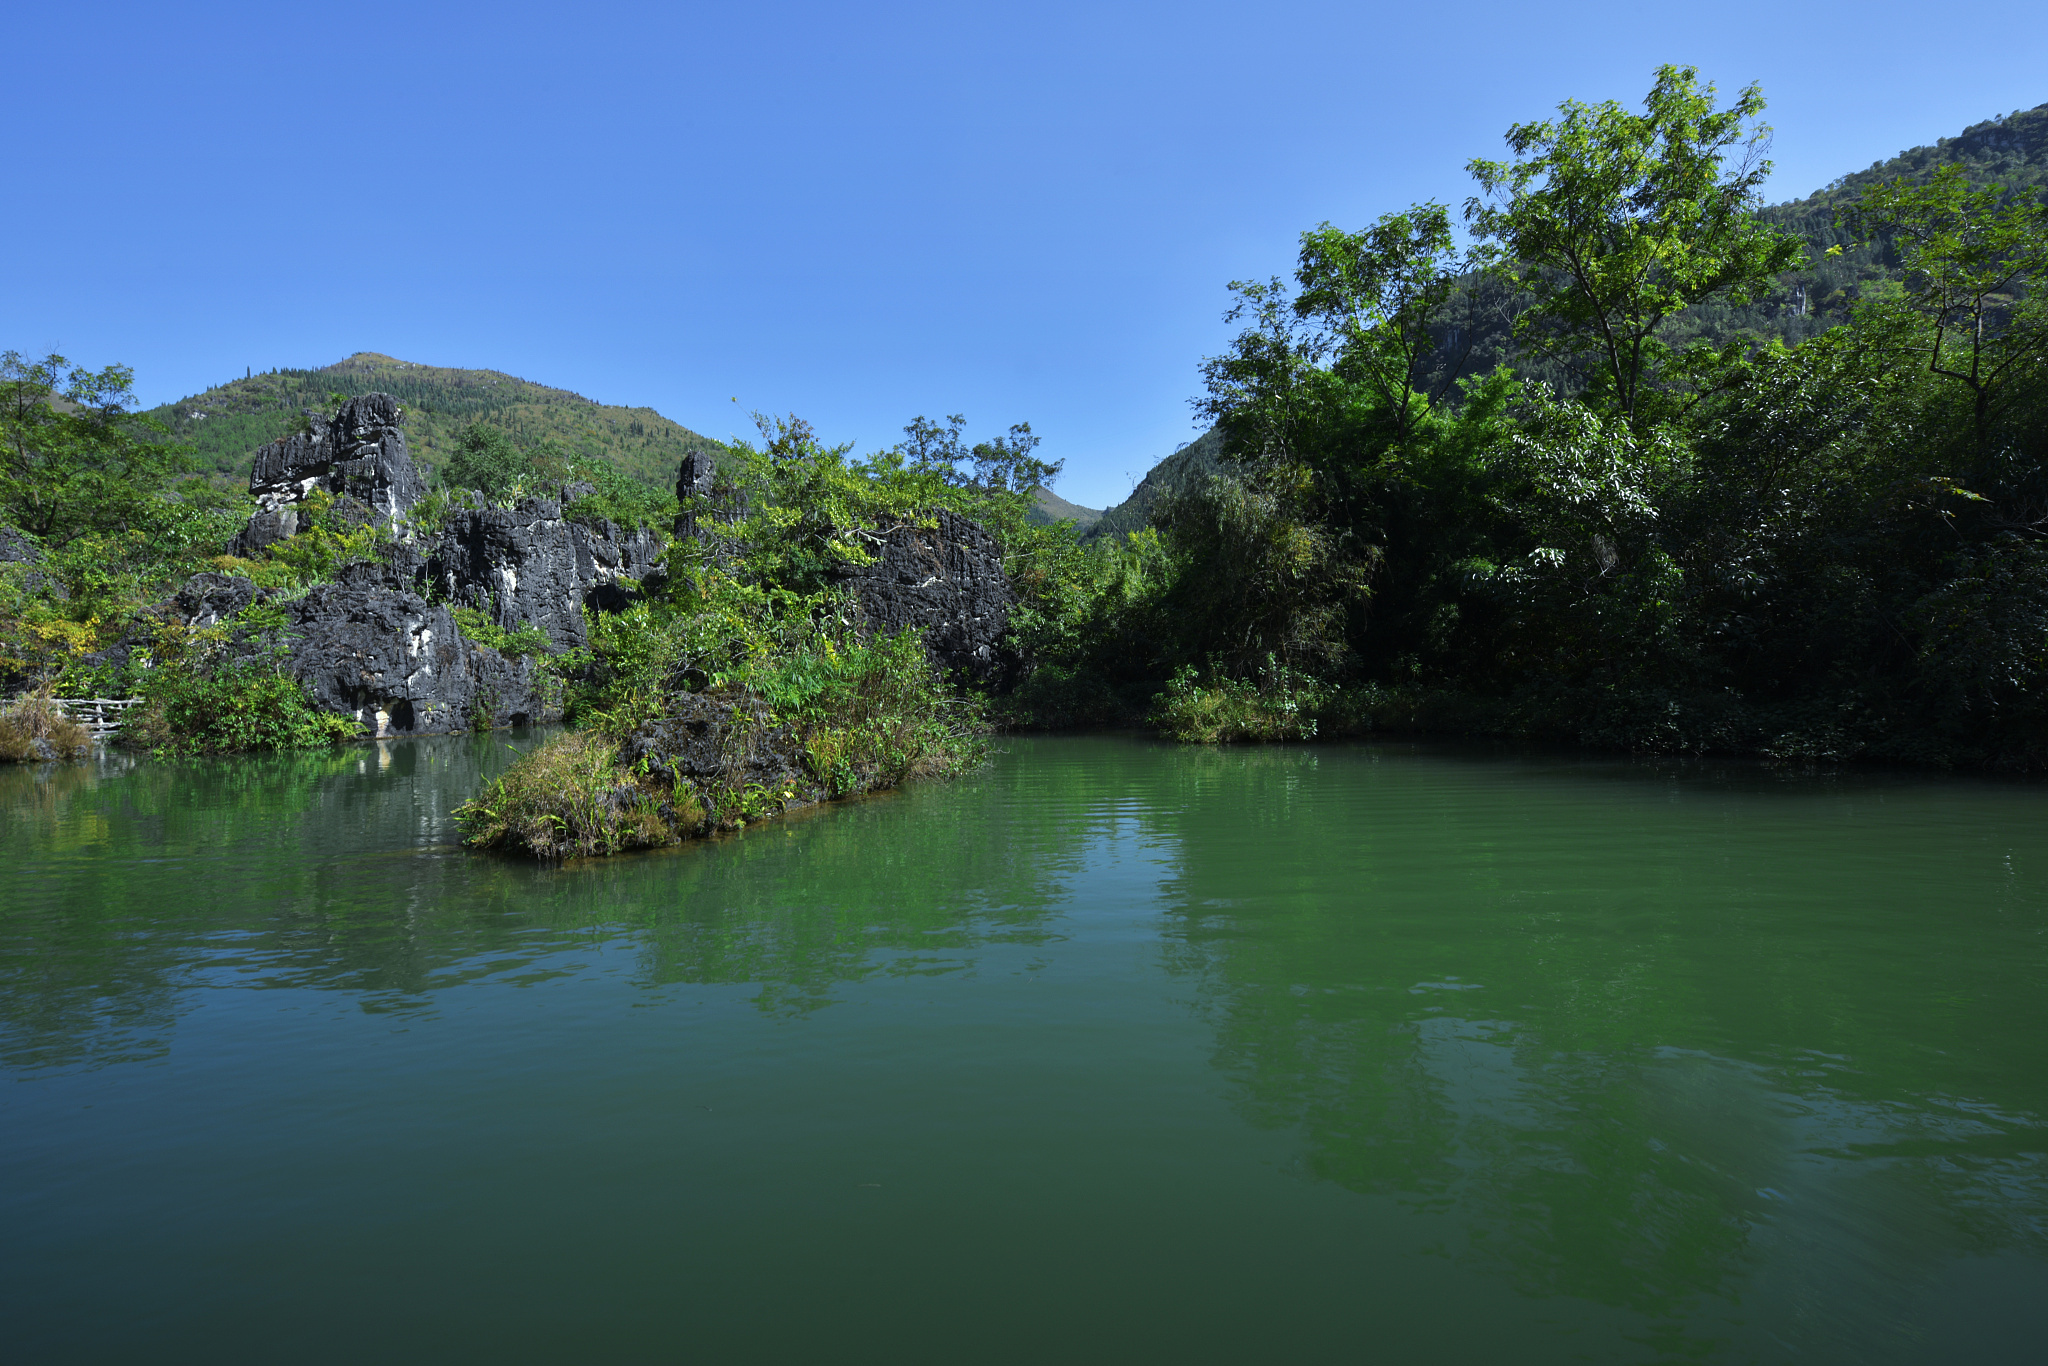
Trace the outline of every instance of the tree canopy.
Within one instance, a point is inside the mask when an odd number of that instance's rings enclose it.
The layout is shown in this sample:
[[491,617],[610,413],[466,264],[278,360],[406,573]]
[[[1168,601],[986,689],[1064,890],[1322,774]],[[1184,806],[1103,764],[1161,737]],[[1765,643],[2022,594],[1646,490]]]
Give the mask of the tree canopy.
[[0,515],[53,548],[87,535],[143,528],[153,523],[172,480],[194,467],[189,448],[165,442],[163,425],[133,412],[133,373],[128,367],[115,364],[94,372],[53,353],[37,361],[12,350],[0,355]]

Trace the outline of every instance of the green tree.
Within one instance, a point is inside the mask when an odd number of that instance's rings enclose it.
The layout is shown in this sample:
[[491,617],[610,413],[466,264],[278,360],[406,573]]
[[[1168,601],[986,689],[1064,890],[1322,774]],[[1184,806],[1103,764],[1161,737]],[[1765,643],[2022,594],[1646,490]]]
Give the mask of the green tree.
[[1899,178],[1872,188],[1849,216],[1860,229],[1889,236],[1907,273],[1903,294],[1893,303],[1878,302],[1874,313],[1917,323],[1905,329],[1907,347],[1925,354],[1928,372],[1959,382],[1971,395],[1975,441],[1981,452],[1987,438],[1994,405],[2014,379],[2039,369],[2048,343],[2048,310],[2037,288],[2048,275],[2048,206],[2029,196],[2015,196],[1996,184],[1973,189],[1963,167],[1949,164],[1921,185]]
[[1038,485],[1050,488],[1064,467],[1064,461],[1046,462],[1032,455],[1042,439],[1033,434],[1029,422],[1014,424],[1005,435],[967,446],[962,439],[965,421],[963,414],[948,415],[943,425],[920,415],[904,428],[905,438],[896,449],[908,471],[936,475],[952,485],[996,493],[1025,494]]
[[451,487],[475,489],[489,499],[503,498],[524,482],[530,473],[530,460],[498,428],[481,421],[469,423],[458,438],[456,452],[443,469],[443,481]]
[[[1292,304],[1297,317],[1318,319],[1340,352],[1339,367],[1367,382],[1393,420],[1396,441],[1405,441],[1412,433],[1418,413],[1416,399],[1425,363],[1436,347],[1435,329],[1468,266],[1458,249],[1447,208],[1428,201],[1382,217],[1364,232],[1348,233],[1326,222],[1302,236],[1296,279],[1301,291]],[[1443,371],[1446,383],[1455,370],[1453,366]]]
[[1674,315],[1712,298],[1747,303],[1801,259],[1800,244],[1754,217],[1771,163],[1763,157],[1771,130],[1756,120],[1765,107],[1759,87],[1747,86],[1730,108],[1716,111],[1713,85],[1701,86],[1695,67],[1660,66],[1641,115],[1609,100],[1593,106],[1566,100],[1557,119],[1514,125],[1506,136],[1515,161],[1473,160],[1468,167],[1483,191],[1466,203],[1466,219],[1485,244],[1480,258],[1525,291],[1531,304],[1514,325],[1517,340],[1588,371],[1609,391],[1615,408],[1634,424],[1639,418],[1644,389],[1668,351],[1655,334]]
[[117,364],[94,373],[54,353],[36,361],[10,350],[0,356],[0,515],[54,549],[91,534],[112,534],[153,525],[160,517],[171,479],[194,468],[190,448],[165,442],[162,424],[133,412],[133,371]]

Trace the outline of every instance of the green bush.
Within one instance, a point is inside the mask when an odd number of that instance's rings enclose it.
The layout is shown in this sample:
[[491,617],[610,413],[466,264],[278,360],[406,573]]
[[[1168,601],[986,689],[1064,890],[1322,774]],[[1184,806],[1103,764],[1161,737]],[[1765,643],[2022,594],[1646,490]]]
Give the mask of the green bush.
[[657,491],[623,473],[607,460],[581,459],[571,463],[571,478],[595,485],[596,492],[573,499],[564,510],[563,517],[589,525],[606,519],[628,529],[649,528],[666,534],[676,518],[677,504],[674,494]]
[[469,607],[456,607],[452,614],[462,635],[473,642],[489,647],[509,656],[533,655],[546,651],[552,642],[544,631],[526,622],[510,630],[499,626],[482,610]]
[[1209,743],[1316,739],[1318,732],[1317,711],[1326,693],[1313,679],[1295,673],[1270,658],[1257,680],[1233,676],[1212,668],[1210,682],[1203,684],[1192,664],[1177,672],[1157,700],[1149,721],[1168,737],[1187,743]]
[[768,705],[777,720],[796,729],[803,738],[806,767],[833,796],[896,785],[906,779],[955,772],[979,763],[986,751],[978,703],[952,697],[932,669],[918,635],[909,631],[868,643],[819,636],[746,669],[745,684]]
[[291,751],[324,748],[361,733],[356,720],[317,708],[301,684],[266,661],[150,669],[140,687],[144,701],[122,728],[122,742],[164,756],[214,755],[254,750]]

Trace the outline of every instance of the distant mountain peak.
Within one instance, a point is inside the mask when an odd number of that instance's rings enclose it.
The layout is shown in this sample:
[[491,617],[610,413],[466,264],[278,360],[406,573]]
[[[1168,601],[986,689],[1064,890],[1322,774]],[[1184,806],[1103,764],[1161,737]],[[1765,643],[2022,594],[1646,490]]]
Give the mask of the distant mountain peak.
[[425,465],[447,456],[459,431],[475,420],[497,426],[522,447],[549,440],[583,456],[606,459],[645,484],[667,490],[683,454],[692,449],[722,449],[723,443],[678,424],[650,407],[610,406],[569,390],[541,384],[495,370],[435,366],[363,350],[331,364],[311,369],[280,369],[233,379],[153,411],[180,440],[195,445],[215,479],[228,484],[246,482],[255,450],[295,429],[308,411],[331,410],[335,392],[350,398],[378,391],[392,393],[405,408],[409,445]]

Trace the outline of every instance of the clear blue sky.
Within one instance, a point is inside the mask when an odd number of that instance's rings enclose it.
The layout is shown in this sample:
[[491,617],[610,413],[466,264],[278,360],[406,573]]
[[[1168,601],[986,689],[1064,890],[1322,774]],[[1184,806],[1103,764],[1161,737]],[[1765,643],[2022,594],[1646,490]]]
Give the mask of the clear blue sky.
[[1569,98],[1639,100],[1658,62],[1694,63],[1726,92],[1760,80],[1777,130],[1772,198],[1786,198],[1997,113],[2048,102],[2048,20],[2039,1],[1987,0],[1958,15],[1917,4],[1065,4],[226,4],[192,3],[11,10],[5,116],[12,133],[0,347],[133,365],[146,400],[175,399],[254,367],[321,365],[363,349],[436,364],[495,368],[616,403],[648,405],[713,436],[747,431],[751,409],[800,412],[830,437],[886,447],[912,415],[964,412],[976,436],[1027,418],[1068,469],[1059,491],[1095,507],[1118,500],[1155,460],[1189,438],[1199,358],[1221,348],[1227,280],[1286,271],[1298,232],[1325,219],[1353,227],[1423,196],[1463,202],[1466,160],[1500,153],[1502,131]]

